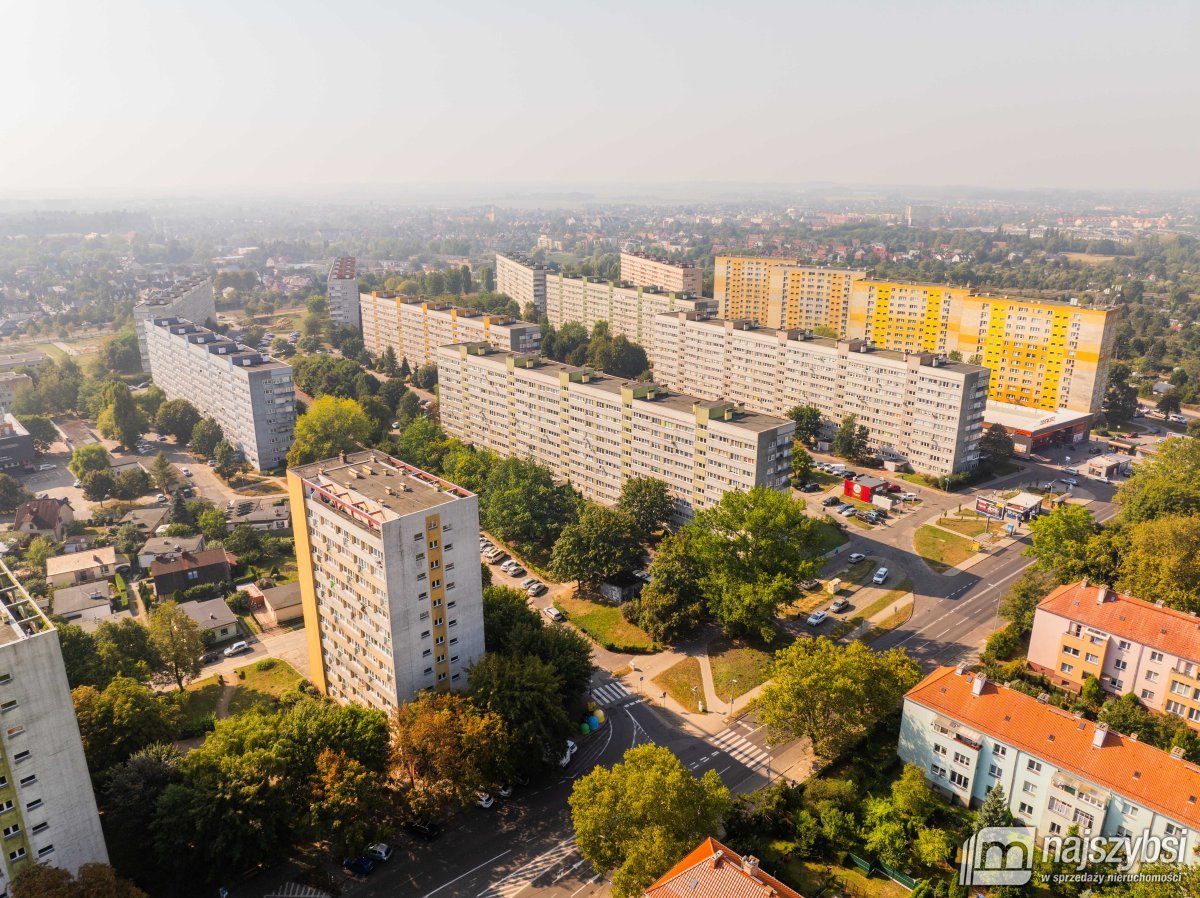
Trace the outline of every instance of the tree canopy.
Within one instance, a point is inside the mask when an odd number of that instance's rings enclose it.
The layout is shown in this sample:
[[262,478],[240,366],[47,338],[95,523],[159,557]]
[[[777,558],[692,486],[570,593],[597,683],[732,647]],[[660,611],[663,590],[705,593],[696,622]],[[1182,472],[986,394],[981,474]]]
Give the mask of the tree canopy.
[[287,459],[289,466],[302,465],[336,456],[339,452],[355,450],[371,436],[372,424],[357,401],[350,399],[340,399],[333,396],[324,396],[315,400],[306,413],[296,420],[294,440]]

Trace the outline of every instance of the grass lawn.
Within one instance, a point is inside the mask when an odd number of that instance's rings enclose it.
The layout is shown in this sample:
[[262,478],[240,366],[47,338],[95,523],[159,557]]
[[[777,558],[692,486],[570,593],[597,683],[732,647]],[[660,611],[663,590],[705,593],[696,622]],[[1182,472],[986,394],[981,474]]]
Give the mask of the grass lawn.
[[914,603],[909,603],[873,626],[863,638],[864,642],[871,642],[877,639],[906,622],[910,619],[914,608]]
[[186,736],[198,735],[207,729],[207,723],[213,718],[221,691],[221,686],[215,675],[193,682],[188,686],[184,696],[180,732]]
[[230,714],[238,714],[256,707],[272,708],[283,693],[298,683],[302,678],[300,674],[286,662],[278,659],[263,659],[238,669],[231,683],[236,686],[236,691],[230,704]]
[[941,572],[971,557],[974,553],[972,542],[965,537],[950,533],[926,525],[919,528],[914,535],[914,546],[917,552],[933,570]]
[[786,647],[793,639],[781,633],[770,645],[741,640],[733,640],[721,637],[709,644],[708,653],[716,694],[725,701],[732,694],[735,698],[764,682],[768,676],[774,653]]
[[819,550],[823,553],[828,552],[837,547],[846,543],[849,539],[844,532],[835,526],[825,521],[816,521],[816,530],[819,546]]
[[50,343],[42,343],[23,347],[16,351],[23,352],[41,351],[50,357],[56,362],[61,362],[65,360],[70,356],[60,348]]
[[893,589],[889,590],[870,604],[855,612],[854,618],[864,619],[868,618],[884,609],[912,591],[912,581],[906,577]]
[[876,568],[876,563],[869,558],[855,563],[847,567],[836,575],[836,576],[844,581],[849,581],[861,585],[865,585],[873,575]]
[[[802,895],[833,894],[855,895],[864,898],[905,898],[910,894],[909,890],[897,883],[880,875],[869,877],[864,876],[857,870],[819,862],[795,860],[787,863],[780,869],[773,871],[764,866],[767,872],[775,872],[786,882],[794,883]],[[836,878],[845,884],[845,890],[826,891]]]
[[636,653],[648,653],[657,650],[657,646],[648,634],[624,619],[619,607],[593,602],[576,596],[572,597],[562,596],[554,600],[554,605],[567,616],[569,620],[603,647],[613,651]]
[[987,529],[987,522],[977,516],[970,516],[961,518],[953,518],[947,517],[939,518],[937,522],[938,526],[968,537],[975,537],[984,533]]
[[813,470],[807,479],[811,480],[826,488],[844,482],[844,478],[826,473],[821,471]]
[[[656,685],[684,708],[695,710],[698,697],[702,699],[703,693],[700,662],[695,658],[689,657],[680,661],[651,680]],[[694,686],[696,690],[695,696],[692,691]]]

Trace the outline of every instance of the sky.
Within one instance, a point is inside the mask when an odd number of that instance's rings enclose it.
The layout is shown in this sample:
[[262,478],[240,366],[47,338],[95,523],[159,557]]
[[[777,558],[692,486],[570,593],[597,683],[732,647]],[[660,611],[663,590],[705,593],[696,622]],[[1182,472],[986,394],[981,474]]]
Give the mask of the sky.
[[1186,190],[1200,187],[1200,74],[1194,50],[1200,35],[1200,2],[1035,0],[711,2],[707,0],[609,0],[603,2],[287,0],[122,0],[0,1],[6,39],[0,62],[4,117],[0,132],[0,198],[44,195],[289,194],[395,190],[410,186],[532,186],[706,183],[921,185],[1026,188]]

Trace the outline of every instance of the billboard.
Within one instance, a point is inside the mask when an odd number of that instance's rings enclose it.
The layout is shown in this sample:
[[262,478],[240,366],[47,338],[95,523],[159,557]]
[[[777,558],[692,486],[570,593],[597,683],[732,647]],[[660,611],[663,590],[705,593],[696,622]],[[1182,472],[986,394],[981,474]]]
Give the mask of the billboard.
[[1004,516],[1004,508],[994,500],[987,498],[981,497],[976,500],[975,509],[977,513],[983,515],[997,519],[1002,519]]

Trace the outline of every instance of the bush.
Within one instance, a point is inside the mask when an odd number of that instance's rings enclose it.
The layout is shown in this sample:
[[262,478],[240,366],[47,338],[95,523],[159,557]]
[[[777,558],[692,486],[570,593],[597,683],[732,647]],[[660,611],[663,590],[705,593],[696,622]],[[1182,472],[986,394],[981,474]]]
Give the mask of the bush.
[[215,713],[211,713],[197,720],[185,721],[179,728],[179,738],[184,739],[201,737],[215,729],[216,718]]
[[994,633],[988,640],[983,657],[984,664],[1012,659],[1021,650],[1021,640],[1010,625]]
[[262,659],[255,663],[255,670],[261,672],[265,672],[270,670],[277,666],[276,660],[271,658]]

